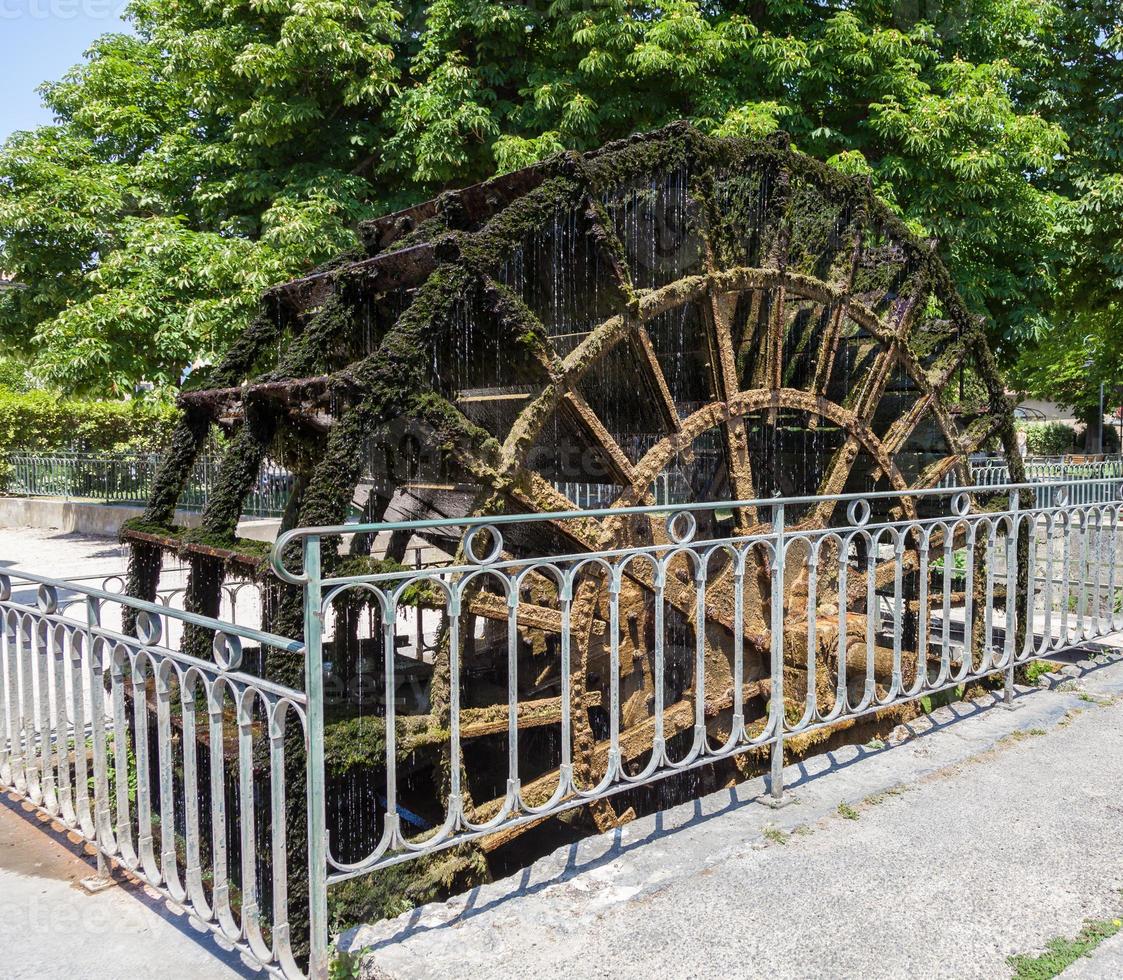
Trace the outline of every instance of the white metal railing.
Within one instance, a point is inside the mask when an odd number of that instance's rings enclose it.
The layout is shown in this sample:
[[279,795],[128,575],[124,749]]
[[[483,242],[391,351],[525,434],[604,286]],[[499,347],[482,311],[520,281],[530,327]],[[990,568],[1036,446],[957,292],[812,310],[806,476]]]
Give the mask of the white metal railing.
[[[1071,500],[1067,483],[1011,485],[691,504],[298,529],[281,535],[271,561],[279,578],[303,590],[304,636],[299,642],[257,629],[258,605],[241,625],[181,611],[182,584],[172,584],[150,604],[86,583],[0,576],[0,781],[130,868],[271,970],[297,978],[305,965],[290,936],[308,934],[308,974],[327,976],[329,886],[635,789],[670,776],[754,751],[771,753],[770,797],[783,797],[783,751],[792,739],[989,676],[999,675],[1009,704],[1017,665],[1123,630],[1123,549],[1120,544],[1123,479],[1095,480],[1094,503]],[[377,826],[370,848],[351,854],[329,827],[324,710],[348,718],[351,694],[333,676],[344,623],[337,611],[348,598],[364,604],[363,635],[383,652],[358,692],[383,754],[367,799]],[[386,573],[332,575],[342,540],[394,531],[442,538],[462,534],[462,553],[441,563]],[[491,779],[465,747],[475,700],[467,657],[483,654],[501,675],[505,698],[484,725],[503,746],[504,771],[495,799],[468,802],[465,780]],[[437,819],[409,812],[408,742],[424,715],[448,753],[448,784]],[[304,658],[303,691],[256,677],[242,662],[255,647]],[[421,664],[448,671],[444,709],[403,696],[404,685]],[[177,638],[189,630],[215,631],[212,656],[193,656]],[[550,755],[528,752],[526,719],[556,735]],[[290,853],[305,857],[309,873],[292,877]],[[830,501],[836,518],[824,526],[813,517]],[[298,788],[290,753],[304,751]],[[645,678],[651,701],[634,696],[638,677]],[[224,599],[223,617],[231,617],[240,593]]]
[[[1036,500],[1041,507],[1050,499],[1051,487],[1057,484],[1067,484],[1070,498],[1075,503],[1088,503],[1107,502],[1105,495],[1110,492],[1104,481],[1123,477],[1123,457],[1111,457],[1090,461],[1066,456],[1052,457],[1028,457],[1024,462],[1026,480],[1038,485]],[[999,486],[1010,482],[1009,468],[1005,460],[997,458],[971,460],[969,465],[971,486]],[[940,486],[954,489],[958,484],[955,472],[946,474]]]
[[[16,792],[97,848],[100,860],[115,859],[269,970],[291,976],[303,975],[291,944],[289,846],[294,830],[287,822],[286,728],[298,734],[297,746],[306,742],[309,714],[306,695],[242,670],[243,643],[303,657],[301,642],[175,609],[173,595],[150,604],[86,583],[22,573],[18,578],[0,574],[0,787]],[[187,627],[214,633],[213,658],[203,659],[186,654],[177,639]],[[304,839],[305,788],[298,785],[300,822],[294,839]],[[121,625],[128,614],[136,618],[135,636]],[[295,910],[300,922],[308,921],[303,900]]]
[[[730,502],[614,509],[539,516],[510,516],[295,530],[282,535],[273,554],[277,575],[304,588],[309,658],[316,660],[332,637],[332,611],[342,598],[360,595],[373,609],[372,633],[391,651],[399,640],[400,607],[422,588],[440,619],[450,676],[447,733],[449,791],[436,825],[418,831],[403,817],[398,740],[408,737],[411,709],[401,701],[397,657],[383,659],[385,770],[378,797],[385,801],[377,843],[363,855],[343,857],[334,840],[324,843],[329,885],[610,797],[685,771],[758,749],[771,751],[771,795],[783,796],[783,744],[807,733],[998,673],[1011,700],[1015,666],[1123,628],[1120,536],[1121,480],[1097,481],[1096,504],[1071,502],[1066,484],[1053,485],[1044,504],[1037,484]],[[489,656],[506,666],[507,789],[491,805],[466,804],[462,659],[477,600],[486,594],[506,609],[506,625]],[[344,533],[405,530],[418,534],[451,528],[465,532],[463,554],[442,567],[343,577],[322,573],[321,559]],[[557,758],[547,765],[525,758],[519,722],[530,705],[519,680],[525,624],[551,619],[555,636]],[[606,730],[591,751],[577,748],[583,696],[572,684],[589,655],[590,615],[602,622],[598,698]],[[651,672],[653,693],[641,746],[623,726],[622,648],[627,641],[631,668]],[[731,694],[706,687],[709,627],[725,629]],[[746,614],[755,561],[767,572],[767,636],[751,635]],[[622,596],[639,589],[652,609],[650,636],[629,639]],[[847,517],[835,527],[810,527],[806,516],[830,498]],[[615,547],[614,529],[649,522],[650,544]],[[522,555],[527,542],[552,538],[584,547]],[[756,514],[756,526],[737,533],[727,514]],[[805,679],[794,700],[785,693],[794,667]],[[283,559],[299,543],[302,567],[290,570]],[[711,723],[714,710],[724,710],[728,725],[717,731]],[[746,704],[765,699],[764,715],[751,716]],[[681,623],[690,619],[707,627],[682,633]]]

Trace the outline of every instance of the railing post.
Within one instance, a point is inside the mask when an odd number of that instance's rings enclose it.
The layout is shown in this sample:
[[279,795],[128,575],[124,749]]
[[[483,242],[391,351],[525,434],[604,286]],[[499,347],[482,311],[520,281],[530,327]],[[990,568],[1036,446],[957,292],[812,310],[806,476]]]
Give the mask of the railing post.
[[[1013,702],[1016,635],[1017,626],[1018,540],[1020,521],[1020,491],[1011,491],[1008,498],[1011,523],[1006,543],[1007,554],[1006,559],[1007,572],[1006,577],[1006,622],[1004,643],[1006,659],[1006,666],[1004,686],[1003,707],[1010,710],[1020,707]],[[1032,594],[1032,580],[1029,588]]]
[[793,797],[784,795],[783,765],[785,713],[783,669],[784,665],[784,573],[786,560],[785,527],[785,509],[783,503],[774,503],[772,507],[772,525],[773,563],[771,582],[770,617],[771,625],[771,700],[773,733],[774,737],[771,747],[771,766],[769,794],[766,802],[775,809],[794,801]]
[[310,951],[308,973],[310,980],[325,980],[328,975],[327,865],[324,741],[324,705],[322,631],[321,541],[317,535],[307,535],[303,541],[305,674],[308,731],[307,764],[308,874]]

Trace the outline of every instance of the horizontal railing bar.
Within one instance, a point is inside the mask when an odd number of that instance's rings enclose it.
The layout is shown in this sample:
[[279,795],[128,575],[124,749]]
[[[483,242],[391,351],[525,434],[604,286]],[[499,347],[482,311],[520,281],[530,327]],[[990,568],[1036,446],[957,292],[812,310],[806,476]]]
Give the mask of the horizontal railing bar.
[[[214,663],[156,643],[147,643],[137,637],[126,634],[98,625],[87,625],[56,613],[46,613],[41,609],[9,600],[3,604],[18,615],[24,615],[55,624],[71,627],[81,631],[87,631],[110,642],[131,647],[140,647],[143,652],[150,653],[165,660],[171,660],[186,667],[199,669],[206,674],[232,681],[245,686],[255,688],[302,705],[308,703],[304,692],[281,685],[264,678],[239,671],[223,670]],[[219,623],[220,632],[233,633],[235,624],[213,621]],[[292,653],[304,653],[303,644],[294,648],[282,647]],[[243,629],[237,634],[244,637],[254,631]]]
[[[478,564],[445,565],[437,567],[405,568],[398,571],[321,578],[323,587],[420,579],[479,571],[484,568],[493,571],[521,568],[544,563],[575,562],[583,560],[608,559],[637,555],[654,555],[671,551],[692,552],[720,549],[725,546],[761,544],[773,540],[775,532],[764,530],[750,535],[730,536],[592,551],[552,554],[548,556],[511,559]],[[1012,515],[1006,512],[981,512],[953,515],[805,529],[787,528],[784,533],[790,541],[810,541],[833,536],[874,536],[886,530],[913,531],[941,526],[953,526],[965,522],[1003,521]],[[1021,517],[1047,516],[1074,508],[1110,506],[1106,504],[1068,504],[1062,505],[1026,508],[1018,512]],[[546,520],[555,515],[542,515],[538,520]],[[484,526],[492,525],[495,521],[484,521]]]
[[[589,518],[668,514],[679,511],[709,511],[727,509],[761,508],[778,504],[799,506],[809,504],[953,495],[978,491],[986,493],[1010,492],[1036,489],[1039,483],[1007,483],[991,486],[939,487],[825,495],[722,500],[694,503],[642,505],[627,507],[454,518],[361,524],[314,526],[292,529],[277,538],[276,550],[280,550],[291,541],[301,537],[352,534],[371,534],[383,531],[407,530],[421,528],[473,527],[535,521],[575,520]],[[1083,485],[1118,484],[1119,478],[1104,478],[1095,480],[1080,481]]]
[[[292,653],[304,653],[304,646],[302,642],[230,622],[221,621],[213,618],[90,586],[81,586],[67,580],[41,576],[21,570],[20,575],[22,581],[54,588],[58,590],[122,605],[135,610],[158,616],[168,617],[191,625],[258,642],[266,646]],[[28,611],[41,615],[44,611],[28,606]]]

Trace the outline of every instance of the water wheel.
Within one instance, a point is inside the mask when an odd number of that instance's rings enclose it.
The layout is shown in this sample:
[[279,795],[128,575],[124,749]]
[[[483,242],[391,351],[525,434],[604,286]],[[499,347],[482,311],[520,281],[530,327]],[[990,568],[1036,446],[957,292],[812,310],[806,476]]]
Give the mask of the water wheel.
[[[905,491],[937,485],[949,472],[964,479],[966,456],[999,436],[1013,449],[1011,414],[977,320],[968,314],[932,244],[916,238],[862,182],[791,151],[781,138],[760,144],[708,139],[686,126],[676,126],[586,155],[571,154],[370,223],[364,229],[365,254],[271,292],[253,329],[202,389],[181,397],[189,418],[181,442],[197,447],[212,422],[233,433],[221,487],[203,522],[219,545],[145,531],[133,535],[138,548],[174,548],[190,556],[197,607],[213,609],[216,565],[240,560],[232,525],[262,459],[271,454],[297,475],[285,525],[331,525],[357,513],[369,521],[557,511],[885,490],[901,493],[880,502],[880,515],[916,516],[918,502]],[[620,583],[615,671],[609,577],[590,569],[578,585],[572,612],[573,763],[577,780],[587,786],[605,772],[610,727],[619,725],[622,765],[634,775],[661,752],[680,758],[700,736],[720,745],[738,728],[762,724],[769,696],[773,575],[764,552],[752,551],[745,574],[739,627],[729,556],[708,567],[704,608],[689,563],[672,564],[657,604],[653,568],[636,561]],[[508,606],[499,584],[482,576],[466,607],[461,669],[465,754],[474,823],[498,812],[505,774]],[[524,800],[541,803],[557,787],[561,676],[558,587],[544,575],[526,578],[517,617],[517,696]],[[811,686],[825,712],[839,695],[838,662],[848,656],[848,639],[838,637],[840,604],[849,606],[848,629],[865,642],[865,595],[841,594],[827,570],[809,590],[805,553],[796,548],[783,571],[786,693],[799,715]],[[579,521],[545,521],[504,532],[506,557],[658,544],[668,539],[663,519],[609,517]],[[402,561],[413,546],[442,561],[462,554],[462,528],[354,538],[340,561]],[[771,509],[730,508],[699,512],[697,536],[753,532],[772,519]],[[447,690],[434,683],[400,738],[419,745],[447,714]],[[820,501],[787,510],[788,528],[821,528],[840,518],[833,503]],[[700,663],[706,691],[704,732],[699,736],[693,701]],[[356,625],[354,615],[337,625],[337,661]],[[849,685],[866,686],[864,649]],[[281,604],[273,629],[296,630]],[[655,662],[655,631],[665,637],[662,670]],[[734,643],[743,646],[742,677],[734,677]],[[618,718],[607,711],[614,684],[620,689]],[[437,646],[434,678],[450,653]],[[139,575],[132,586],[143,593],[153,587]],[[362,660],[362,637],[349,640]]]

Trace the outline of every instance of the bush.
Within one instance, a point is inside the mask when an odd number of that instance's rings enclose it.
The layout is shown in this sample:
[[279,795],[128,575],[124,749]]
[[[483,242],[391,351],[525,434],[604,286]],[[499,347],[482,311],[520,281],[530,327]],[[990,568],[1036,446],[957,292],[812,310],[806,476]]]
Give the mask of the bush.
[[177,410],[170,405],[137,401],[117,402],[64,399],[54,393],[40,390],[19,393],[0,386],[0,457],[16,451],[44,453],[65,452],[109,453],[162,448],[167,443],[178,416]]
[[1045,422],[1041,423],[1031,423],[1020,425],[1026,434],[1027,455],[1055,456],[1062,455],[1073,450],[1076,444],[1077,435],[1073,426],[1060,422]]
[[21,363],[9,357],[0,356],[0,388],[8,389],[17,392],[25,392],[31,390],[34,386],[31,378],[25,366]]
[[1116,426],[1110,425],[1105,419],[1103,434],[1103,452],[1110,454],[1116,454],[1120,452],[1120,443],[1119,432]]

